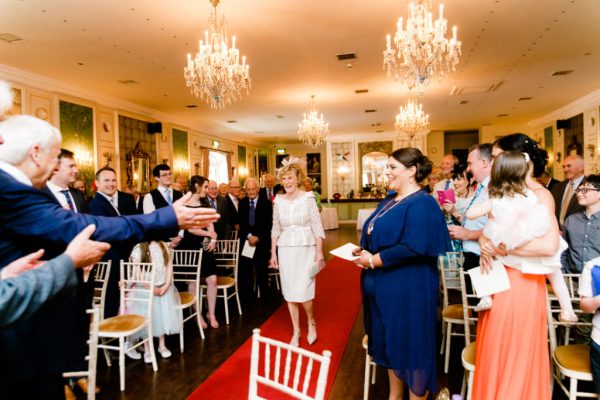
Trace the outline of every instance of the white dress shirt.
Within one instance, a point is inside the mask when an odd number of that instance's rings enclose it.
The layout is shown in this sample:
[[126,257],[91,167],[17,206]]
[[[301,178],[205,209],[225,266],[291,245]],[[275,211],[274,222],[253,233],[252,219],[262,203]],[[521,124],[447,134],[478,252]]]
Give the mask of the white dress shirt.
[[[68,188],[62,188],[55,184],[50,181],[47,181],[46,184],[55,197],[64,209],[70,210],[69,205],[65,196],[69,196],[71,203],[73,206],[73,211],[78,212],[76,204],[73,197],[70,192]],[[68,191],[66,193],[62,192],[66,190]]]
[[0,169],[8,174],[12,177],[19,182],[28,186],[32,186],[33,184],[29,177],[24,173],[20,170],[14,166],[3,161],[0,161]]
[[239,212],[238,205],[239,200],[234,196],[230,194],[228,194],[229,197],[232,201],[237,211],[238,210]]
[[96,193],[106,198],[113,207],[119,216],[120,214],[120,213],[118,209],[118,191],[117,191],[112,195],[114,196],[109,196],[101,192]]
[[[144,195],[143,204],[143,210],[144,214],[148,214],[156,210],[156,206],[154,204],[152,196],[149,192],[145,197]],[[160,186],[158,186],[158,190],[160,194],[164,197],[166,202],[168,203],[168,201],[165,192],[169,192],[170,196],[173,202],[173,190],[171,187],[167,188]]]

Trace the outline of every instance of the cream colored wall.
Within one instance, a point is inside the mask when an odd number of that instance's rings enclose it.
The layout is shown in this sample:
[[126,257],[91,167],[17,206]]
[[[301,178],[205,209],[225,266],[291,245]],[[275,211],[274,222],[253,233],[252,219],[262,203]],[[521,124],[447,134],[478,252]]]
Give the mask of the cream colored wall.
[[286,152],[284,153],[291,156],[295,156],[306,160],[307,154],[310,153],[320,153],[321,173],[321,197],[326,200],[328,193],[328,177],[329,173],[328,164],[328,155],[327,148],[325,144],[317,148],[311,148],[300,143],[296,143],[292,144],[286,144],[274,145],[270,147],[271,152],[269,156],[269,171],[272,171],[275,176],[276,174],[276,169],[280,167],[276,165],[275,161],[277,153],[276,148],[285,148]]
[[440,165],[444,154],[444,145],[445,147],[444,138],[444,131],[431,131],[427,136],[427,145],[425,153],[434,165]]

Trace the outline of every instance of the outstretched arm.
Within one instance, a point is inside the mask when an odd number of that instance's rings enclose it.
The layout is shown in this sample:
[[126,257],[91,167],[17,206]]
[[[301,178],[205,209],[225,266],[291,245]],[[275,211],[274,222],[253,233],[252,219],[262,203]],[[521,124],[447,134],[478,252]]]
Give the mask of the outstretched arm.
[[486,215],[491,212],[492,206],[492,201],[488,199],[489,200],[472,205],[467,211],[465,216],[469,219],[476,219]]

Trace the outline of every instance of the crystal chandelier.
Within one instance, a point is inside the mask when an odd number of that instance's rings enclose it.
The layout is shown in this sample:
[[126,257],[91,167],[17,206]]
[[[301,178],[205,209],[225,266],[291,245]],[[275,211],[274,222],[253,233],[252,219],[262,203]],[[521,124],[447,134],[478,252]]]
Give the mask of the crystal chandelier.
[[443,16],[444,7],[442,3],[439,8],[439,17],[433,22],[431,7],[431,0],[411,0],[409,4],[409,15],[406,21],[406,27],[403,27],[403,17],[398,18],[397,31],[393,37],[394,45],[392,49],[391,36],[387,35],[387,44],[384,53],[384,69],[386,69],[387,77],[399,80],[410,89],[416,88],[419,92],[424,92],[432,78],[441,77],[450,71],[454,71],[461,52],[461,42],[457,40],[457,26],[452,27],[453,34],[451,39],[446,39],[447,21]]
[[248,95],[251,85],[249,74],[249,65],[245,63],[247,58],[243,55],[241,65],[239,58],[239,51],[236,47],[236,37],[232,36],[232,46],[229,48],[225,27],[224,16],[217,18],[217,6],[221,0],[209,0],[214,8],[209,19],[209,30],[205,32],[205,38],[199,42],[199,49],[193,59],[190,53],[187,57],[187,65],[184,69],[184,76],[191,93],[205,101],[214,109],[222,109],[240,99],[243,89]]
[[314,101],[314,95],[312,95],[308,110],[307,112],[303,114],[303,119],[298,126],[298,134],[301,141],[307,146],[313,148],[319,147],[320,145],[324,143],[328,133],[328,124],[324,120],[323,114],[319,114]]
[[429,130],[429,115],[423,112],[422,105],[411,99],[408,99],[405,105],[400,107],[400,112],[396,116],[395,129],[402,147],[412,146],[413,147],[418,147],[419,141]]

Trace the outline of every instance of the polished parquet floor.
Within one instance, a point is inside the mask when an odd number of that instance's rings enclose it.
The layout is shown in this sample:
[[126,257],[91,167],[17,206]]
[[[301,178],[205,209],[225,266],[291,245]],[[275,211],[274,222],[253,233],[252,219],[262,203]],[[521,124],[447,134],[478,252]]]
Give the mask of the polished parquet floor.
[[[98,369],[98,385],[103,389],[98,399],[152,400],[157,399],[184,399],[197,387],[246,340],[251,336],[252,329],[261,326],[283,303],[282,298],[278,297],[267,302],[259,300],[244,308],[243,315],[239,316],[235,307],[230,307],[230,325],[225,324],[222,302],[218,303],[217,313],[221,326],[217,329],[208,328],[205,332],[207,339],[201,340],[197,329],[192,322],[185,325],[185,354],[180,354],[178,336],[167,337],[167,345],[174,354],[169,360],[158,359],[159,371],[154,373],[151,367],[140,361],[127,360],[126,373],[126,388],[125,392],[119,392],[118,361],[113,358],[113,367],[107,368],[103,355],[99,352]],[[329,400],[362,400],[363,392],[364,366],[365,353],[361,345],[363,334],[362,310],[357,317],[333,385]],[[463,343],[456,339],[451,350],[450,374],[443,374],[443,360],[441,355],[438,364],[438,387],[449,387],[451,393],[459,393],[463,374],[460,358]],[[342,224],[338,230],[325,231],[327,238],[324,244],[324,249],[327,259],[329,250],[348,242],[358,243],[359,237],[354,224]],[[370,400],[388,399],[387,372],[381,368],[377,368],[376,384],[370,386]],[[561,400],[565,398],[555,390],[554,400]],[[228,400],[227,390],[224,386],[222,399]]]

